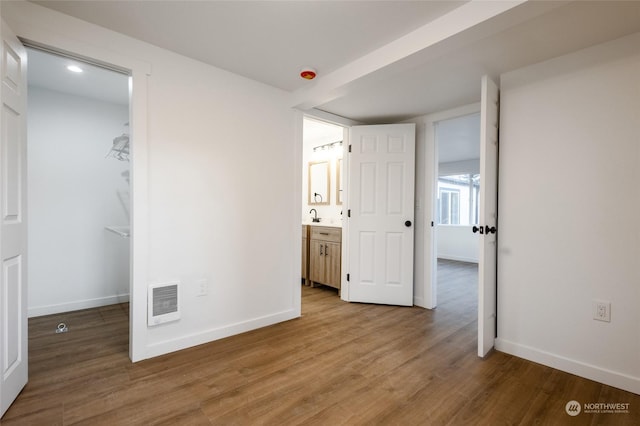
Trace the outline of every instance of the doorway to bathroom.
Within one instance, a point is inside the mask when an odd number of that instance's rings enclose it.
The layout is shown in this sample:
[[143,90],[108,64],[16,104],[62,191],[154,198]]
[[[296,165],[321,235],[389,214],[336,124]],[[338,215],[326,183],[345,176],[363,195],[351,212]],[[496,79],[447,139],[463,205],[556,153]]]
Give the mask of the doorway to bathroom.
[[340,294],[342,277],[341,271],[343,246],[342,232],[343,216],[347,214],[342,210],[345,197],[343,154],[348,128],[309,117],[303,117],[302,184],[302,284],[311,287],[318,287]]
[[81,324],[65,323],[65,312],[109,306],[110,316],[116,310],[129,319],[130,272],[130,242],[129,87],[129,75],[35,47],[28,47],[27,165],[28,209],[28,274],[29,278],[28,317],[55,315],[54,327],[63,322],[69,331]]

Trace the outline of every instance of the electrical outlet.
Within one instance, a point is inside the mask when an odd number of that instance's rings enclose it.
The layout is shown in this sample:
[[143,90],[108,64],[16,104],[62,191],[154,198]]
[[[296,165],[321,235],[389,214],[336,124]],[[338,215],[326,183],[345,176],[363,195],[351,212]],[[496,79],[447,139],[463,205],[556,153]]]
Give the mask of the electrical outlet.
[[196,282],[196,291],[197,296],[203,296],[207,295],[208,291],[208,280],[206,279],[202,279],[197,281]]
[[593,319],[606,322],[611,322],[611,302],[599,300],[594,300],[592,304],[593,308]]

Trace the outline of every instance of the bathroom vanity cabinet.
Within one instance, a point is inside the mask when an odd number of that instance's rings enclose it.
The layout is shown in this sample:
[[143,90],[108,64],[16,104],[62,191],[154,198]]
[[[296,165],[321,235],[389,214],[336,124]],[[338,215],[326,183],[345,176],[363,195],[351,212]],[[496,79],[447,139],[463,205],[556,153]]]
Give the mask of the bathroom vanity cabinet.
[[341,285],[341,245],[342,229],[335,227],[311,226],[309,235],[308,274],[309,280],[312,286],[315,284],[321,284],[340,289]]

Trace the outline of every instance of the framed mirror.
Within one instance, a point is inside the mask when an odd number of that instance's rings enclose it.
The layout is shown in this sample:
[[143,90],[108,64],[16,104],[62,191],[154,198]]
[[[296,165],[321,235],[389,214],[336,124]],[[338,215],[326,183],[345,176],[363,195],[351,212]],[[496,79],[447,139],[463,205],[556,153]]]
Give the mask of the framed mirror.
[[343,205],[342,198],[343,187],[342,178],[342,158],[338,158],[336,161],[336,205]]
[[310,162],[308,172],[308,205],[330,205],[330,167],[328,161],[318,161],[316,162]]

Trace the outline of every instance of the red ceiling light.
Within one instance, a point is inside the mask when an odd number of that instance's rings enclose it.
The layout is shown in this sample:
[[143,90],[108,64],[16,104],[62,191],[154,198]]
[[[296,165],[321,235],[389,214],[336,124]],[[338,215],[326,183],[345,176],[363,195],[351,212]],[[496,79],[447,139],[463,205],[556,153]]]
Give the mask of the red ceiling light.
[[300,73],[300,77],[307,80],[311,80],[315,78],[317,74],[314,68],[303,68]]

